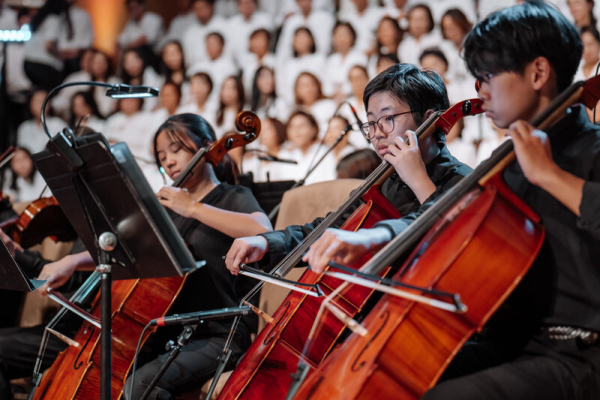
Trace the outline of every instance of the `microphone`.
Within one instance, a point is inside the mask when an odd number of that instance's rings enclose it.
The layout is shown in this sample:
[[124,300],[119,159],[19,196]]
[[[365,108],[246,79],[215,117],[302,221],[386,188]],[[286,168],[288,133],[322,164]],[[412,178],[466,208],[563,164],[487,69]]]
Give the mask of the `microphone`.
[[154,319],[150,322],[150,326],[158,326],[181,325],[193,323],[200,323],[207,320],[225,319],[240,316],[250,315],[253,312],[251,307],[247,306],[242,307],[236,307],[219,309],[181,314],[177,314],[170,316]]
[[[353,114],[358,125],[358,127],[359,131],[363,123],[362,122],[358,116],[358,115],[355,109],[352,104],[351,104],[347,101],[344,102],[350,107],[352,114]],[[370,145],[371,141],[367,138],[365,136],[365,139]]]
[[281,159],[275,156],[271,155],[267,153],[263,153],[265,154],[263,155],[258,156],[258,159],[262,161],[278,162],[283,163],[293,164],[297,164],[297,161],[289,159]]

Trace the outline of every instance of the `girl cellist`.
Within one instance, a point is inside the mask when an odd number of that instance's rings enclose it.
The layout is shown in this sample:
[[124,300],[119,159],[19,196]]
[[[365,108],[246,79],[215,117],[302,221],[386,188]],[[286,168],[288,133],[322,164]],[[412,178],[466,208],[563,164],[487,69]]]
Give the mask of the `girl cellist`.
[[[519,286],[487,325],[481,337],[464,347],[449,366],[439,383],[424,395],[422,399],[551,399],[556,400],[600,398],[600,276],[598,268],[600,229],[600,202],[600,129],[591,124],[583,107],[579,105],[571,107],[564,116],[544,133],[526,122],[546,108],[572,81],[582,53],[582,45],[576,30],[558,11],[540,2],[525,3],[493,14],[476,26],[465,41],[465,57],[469,69],[480,82],[480,96],[488,116],[512,138],[517,160],[504,171],[504,178],[510,188],[540,216],[546,232],[543,246],[534,264]],[[366,251],[374,250],[404,229],[406,220],[385,221],[371,231],[363,231],[351,237],[344,231],[344,238],[332,231],[315,244],[305,257],[318,271],[331,259],[345,264]],[[480,257],[494,257],[483,253]]]
[[[168,187],[162,188],[157,194],[159,200],[168,210],[175,224],[195,259],[208,262],[205,266],[189,275],[170,311],[181,313],[238,306],[241,295],[238,282],[222,268],[222,256],[236,237],[265,232],[271,229],[270,222],[248,189],[225,182],[233,177],[234,166],[231,161],[222,163],[216,168],[201,160],[185,185],[187,189]],[[190,342],[167,371],[150,395],[151,399],[167,399],[198,388],[212,376],[232,322],[226,320],[204,323],[199,326]],[[176,179],[199,149],[215,141],[214,129],[201,117],[194,114],[179,114],[171,117],[161,125],[154,137],[155,158],[158,163],[172,179]],[[146,350],[145,363],[136,373],[133,388],[133,399],[141,396],[168,354],[163,354],[165,342],[156,337]],[[251,326],[242,322],[242,330],[235,337],[230,365],[234,365],[250,343]],[[123,394],[128,398],[131,382],[129,377]],[[68,265],[69,271],[52,271],[67,277],[73,269]],[[175,337],[182,328],[176,328]]]

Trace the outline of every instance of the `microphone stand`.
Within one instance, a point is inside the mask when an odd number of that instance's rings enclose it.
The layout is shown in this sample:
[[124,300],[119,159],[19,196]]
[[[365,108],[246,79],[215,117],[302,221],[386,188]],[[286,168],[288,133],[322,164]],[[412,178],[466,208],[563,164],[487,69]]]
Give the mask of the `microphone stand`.
[[170,354],[154,377],[153,379],[140,398],[140,400],[145,400],[150,394],[150,393],[158,383],[170,365],[180,353],[183,347],[189,343],[194,332],[198,325],[186,325],[182,332],[178,337],[176,343],[169,341],[166,346],[166,350],[171,350]]
[[[294,184],[289,190],[291,190],[297,187],[304,185],[306,180],[311,174],[320,164],[326,157],[340,142],[352,129],[349,124],[342,132],[335,141],[330,147],[320,158],[308,171],[305,176]],[[281,202],[279,202],[271,211],[268,216],[273,225],[276,217],[281,206]]]
[[[150,394],[171,364],[179,354],[184,346],[189,343],[193,334],[199,323],[210,320],[225,319],[231,318],[238,316],[247,315],[252,312],[251,307],[241,307],[238,309],[229,309],[227,308],[195,313],[197,316],[193,318],[188,314],[180,315],[183,317],[190,317],[188,320],[197,319],[197,323],[185,326],[183,332],[177,337],[177,344],[170,340],[166,346],[166,350],[170,350],[171,352],[148,386],[139,400],[145,400]],[[219,357],[219,364],[218,369],[222,372],[231,354],[230,349],[229,352]],[[132,377],[131,385],[133,390],[135,383]]]

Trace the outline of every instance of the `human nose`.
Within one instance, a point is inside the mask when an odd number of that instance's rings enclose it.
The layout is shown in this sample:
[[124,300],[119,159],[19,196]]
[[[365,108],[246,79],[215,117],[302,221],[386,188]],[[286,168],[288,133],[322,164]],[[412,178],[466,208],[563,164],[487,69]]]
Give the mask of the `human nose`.
[[477,81],[479,82],[479,86],[477,92],[478,98],[483,101],[486,101],[490,99],[490,94],[487,83],[481,81]]
[[176,165],[176,161],[173,155],[167,155],[163,163],[165,168],[168,169],[169,169],[175,166]]

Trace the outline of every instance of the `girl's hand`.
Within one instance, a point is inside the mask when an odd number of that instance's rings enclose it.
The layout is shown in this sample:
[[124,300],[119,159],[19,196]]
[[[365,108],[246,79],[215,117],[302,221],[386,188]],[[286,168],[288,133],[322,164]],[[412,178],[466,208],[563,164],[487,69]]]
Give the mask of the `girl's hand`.
[[172,210],[183,217],[190,218],[194,207],[196,203],[196,201],[192,199],[186,189],[170,187],[163,187],[158,191],[156,195],[162,205]]

